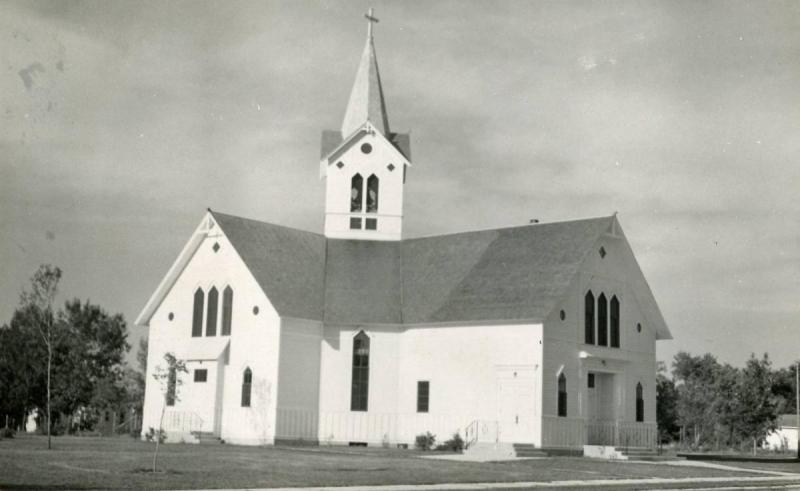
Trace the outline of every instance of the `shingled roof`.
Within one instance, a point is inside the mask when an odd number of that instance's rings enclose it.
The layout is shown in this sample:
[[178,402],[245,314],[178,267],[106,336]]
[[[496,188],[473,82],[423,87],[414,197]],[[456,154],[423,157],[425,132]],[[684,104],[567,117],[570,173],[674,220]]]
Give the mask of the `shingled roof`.
[[318,234],[213,212],[215,218],[280,315],[347,324],[416,324],[469,321],[518,320],[543,320],[563,294],[591,246],[611,225],[613,217],[608,217],[429,237],[393,242],[328,239]]

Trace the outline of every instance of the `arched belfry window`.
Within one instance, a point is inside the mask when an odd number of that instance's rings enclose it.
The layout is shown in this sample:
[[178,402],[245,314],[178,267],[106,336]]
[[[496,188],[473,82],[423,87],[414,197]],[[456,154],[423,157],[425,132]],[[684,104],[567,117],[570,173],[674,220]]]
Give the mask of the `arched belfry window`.
[[558,376],[558,390],[557,409],[557,413],[559,417],[567,417],[567,398],[566,377],[563,372]]
[[636,390],[636,422],[644,422],[644,410],[643,389],[641,383],[637,383]]
[[367,204],[366,211],[369,213],[377,213],[378,211],[379,178],[373,174],[368,178],[367,183]]
[[591,290],[586,293],[585,300],[585,344],[594,344],[595,340],[594,311],[594,297]]
[[233,291],[231,287],[227,286],[223,292],[222,321],[222,329],[221,333],[223,336],[231,334],[232,312]]
[[351,411],[367,411],[368,405],[369,371],[370,339],[362,330],[353,338],[353,355],[351,397]]
[[610,347],[620,348],[620,303],[617,297],[613,296],[610,303]]
[[216,336],[218,305],[218,291],[215,286],[209,290],[208,297],[208,303],[206,325],[206,336]]
[[608,346],[608,309],[607,300],[605,294],[602,293],[598,298],[597,305],[598,339],[597,345]]
[[204,309],[204,293],[202,289],[198,287],[194,294],[193,314],[192,325],[192,337],[198,337],[202,336],[203,311]]
[[252,374],[251,370],[249,367],[244,370],[243,375],[242,389],[241,396],[241,407],[250,407],[251,403]]
[[359,173],[353,176],[351,183],[351,197],[350,212],[362,212],[363,203],[363,178]]

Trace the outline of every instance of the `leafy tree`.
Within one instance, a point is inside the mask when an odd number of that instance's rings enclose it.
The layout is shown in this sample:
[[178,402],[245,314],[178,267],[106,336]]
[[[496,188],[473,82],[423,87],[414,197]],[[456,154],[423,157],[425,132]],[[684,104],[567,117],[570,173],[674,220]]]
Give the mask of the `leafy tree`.
[[677,409],[678,401],[678,393],[674,381],[667,376],[667,370],[664,362],[659,362],[656,380],[657,388],[656,411],[658,429],[662,440],[671,441],[677,439],[679,430],[678,423],[678,413]]
[[716,417],[714,410],[715,377],[719,367],[716,358],[709,354],[701,356],[693,356],[685,352],[680,352],[675,355],[673,362],[673,377],[675,381],[678,393],[678,421],[692,436],[692,446],[698,446],[710,439],[713,434],[716,423]]
[[48,449],[52,449],[51,440],[51,379],[52,375],[54,320],[53,304],[62,273],[59,268],[48,265],[41,265],[31,279],[30,290],[23,290],[20,299],[20,303],[29,314],[28,319],[39,334],[47,350],[46,393],[46,418],[48,441]]
[[771,370],[771,363],[766,352],[760,360],[752,354],[742,372],[739,396],[738,428],[743,436],[751,438],[753,442],[753,450],[755,454],[757,442],[769,431],[774,429],[777,416],[777,402],[772,392],[773,382],[773,376]]
[[46,351],[38,332],[29,332],[35,318],[30,309],[16,309],[9,324],[0,327],[0,414],[11,417],[12,421],[22,426],[32,408],[42,407],[37,401],[46,401],[45,364]]
[[156,366],[153,375],[160,388],[163,395],[162,411],[160,416],[153,462],[153,472],[157,472],[157,459],[160,441],[163,433],[163,421],[167,406],[170,399],[175,401],[179,400],[179,394],[178,387],[183,384],[179,373],[188,373],[185,363],[181,360],[178,360],[173,353],[168,352],[163,356],[167,367]]

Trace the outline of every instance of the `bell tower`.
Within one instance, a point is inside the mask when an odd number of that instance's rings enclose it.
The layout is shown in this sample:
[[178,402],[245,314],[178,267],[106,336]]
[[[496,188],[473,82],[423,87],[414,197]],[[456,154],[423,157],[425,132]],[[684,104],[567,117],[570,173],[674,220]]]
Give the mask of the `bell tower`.
[[371,8],[365,16],[368,25],[366,42],[340,130],[327,130],[322,133],[320,176],[326,183],[325,236],[331,238],[366,240],[400,240],[402,235],[403,191],[407,169],[410,165],[410,143],[408,133],[392,133],[390,129],[373,40],[373,24],[378,22]]

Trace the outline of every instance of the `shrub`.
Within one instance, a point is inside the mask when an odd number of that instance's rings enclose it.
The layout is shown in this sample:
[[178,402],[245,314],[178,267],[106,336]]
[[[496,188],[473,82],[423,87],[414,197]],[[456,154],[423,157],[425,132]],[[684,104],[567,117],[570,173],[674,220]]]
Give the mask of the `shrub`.
[[14,438],[15,434],[15,430],[12,428],[6,427],[1,429],[0,430],[0,438]]
[[158,443],[164,443],[166,439],[166,434],[164,430],[160,430],[156,431],[153,427],[149,427],[148,433],[145,433],[145,438],[147,442],[154,442],[156,438],[156,434],[158,434]]
[[434,446],[435,442],[435,436],[429,432],[425,432],[427,433],[417,435],[415,441],[415,448],[422,450],[430,450]]
[[452,438],[439,445],[434,448],[438,451],[443,451],[462,452],[464,448],[464,442],[458,433],[455,433]]

